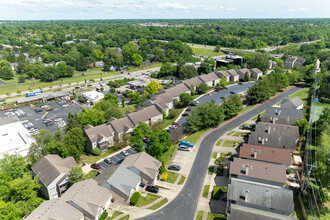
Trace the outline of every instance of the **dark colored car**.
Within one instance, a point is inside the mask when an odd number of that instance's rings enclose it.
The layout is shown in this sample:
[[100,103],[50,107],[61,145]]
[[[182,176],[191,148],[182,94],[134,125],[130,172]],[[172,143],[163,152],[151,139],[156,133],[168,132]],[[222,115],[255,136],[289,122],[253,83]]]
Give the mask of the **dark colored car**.
[[189,104],[192,106],[197,106],[199,103],[199,101],[195,101]]
[[155,193],[158,193],[159,189],[158,187],[154,186],[147,186],[146,188],[146,192],[147,191]]
[[182,115],[183,116],[188,116],[189,115],[189,111],[185,111]]
[[109,165],[113,163],[113,161],[109,158],[105,158],[104,161],[106,163]]
[[243,83],[238,83],[238,85],[243,85]]
[[34,110],[37,112],[42,112],[44,110],[42,108],[36,107]]
[[74,88],[76,89],[80,89],[80,87],[78,86],[76,87]]
[[237,94],[233,91],[231,91],[230,94]]
[[221,96],[220,99],[225,99],[225,97],[223,96]]
[[243,126],[243,130],[250,130],[253,129],[249,126]]
[[6,100],[1,99],[0,102],[5,102]]
[[44,124],[46,124],[46,126],[50,126],[50,125],[54,124],[54,121],[48,121]]
[[91,168],[98,170],[102,167],[98,164],[94,163],[92,165],[91,163]]
[[220,92],[222,90],[218,89],[213,90],[216,92]]
[[192,106],[188,106],[186,110],[187,111],[191,111],[193,107]]
[[52,111],[54,109],[50,107],[49,107],[44,110],[46,111]]
[[170,165],[168,168],[168,170],[171,170],[180,171],[181,169],[182,168],[178,165]]
[[87,87],[91,87],[93,85],[89,84],[88,83]]

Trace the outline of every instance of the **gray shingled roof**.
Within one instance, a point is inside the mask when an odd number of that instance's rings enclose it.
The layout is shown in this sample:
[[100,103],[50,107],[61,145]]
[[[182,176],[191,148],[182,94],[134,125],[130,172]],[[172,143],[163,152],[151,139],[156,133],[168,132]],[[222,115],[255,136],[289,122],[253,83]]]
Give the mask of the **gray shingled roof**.
[[70,157],[63,159],[58,155],[50,155],[52,154],[44,156],[41,160],[40,160],[33,166],[32,167],[33,172],[37,175],[39,179],[45,186],[49,186],[54,180],[62,174],[66,174],[69,175],[69,170],[70,170],[72,166],[77,166],[77,164],[73,157]]
[[266,133],[279,135],[284,136],[291,136],[297,138],[299,138],[299,127],[297,126],[286,125],[280,124],[276,124],[263,122],[259,122],[256,126],[256,127],[255,131],[261,133]]
[[216,73],[212,72],[208,74],[205,74],[199,76],[199,77],[204,83],[211,82],[215,80],[219,80],[220,78]]
[[103,172],[99,175],[103,175],[102,176],[96,179],[99,183],[103,185],[105,183],[107,184],[111,192],[111,188],[113,187],[124,194],[128,197],[130,196],[131,190],[137,186],[141,179],[141,177],[132,171],[127,168],[124,164],[120,164],[119,166],[114,169],[110,169],[108,170],[103,174]]
[[271,107],[267,109],[267,114],[270,115],[276,115],[287,116],[294,117],[302,119],[304,118],[303,111],[301,110],[292,109],[288,108],[283,108]]
[[234,161],[230,163],[230,174],[232,175],[243,176],[258,179],[270,181],[278,183],[282,183],[284,185],[286,182],[286,166],[283,165],[264,162],[239,158],[234,158]]
[[170,95],[172,98],[177,97],[181,94],[186,92],[191,90],[190,89],[185,83],[181,83],[179,84],[178,84],[168,89],[166,89],[166,93]]
[[227,215],[227,220],[276,220],[295,220],[297,219],[289,216],[288,216],[262,210],[240,205],[235,204],[231,204],[231,207],[230,214]]
[[191,86],[198,86],[204,82],[197,76],[198,77],[194,77],[189,79],[184,80],[183,82],[189,85],[189,86],[193,85]]
[[111,126],[106,124],[104,124],[94,127],[90,125],[86,125],[86,126],[84,129],[84,130],[91,142],[98,142],[105,137],[112,137],[114,133],[114,131]]
[[295,98],[285,99],[281,102],[281,108],[282,106],[282,105],[286,105],[287,102],[288,104],[288,102],[295,106],[296,108],[302,105],[304,105],[304,102],[298,97],[293,97]]
[[248,181],[234,178],[232,178],[229,186],[228,193],[228,198],[229,200],[256,206],[259,207],[272,209],[288,213],[294,213],[293,196],[293,191],[288,189],[277,186],[255,182]]
[[266,114],[262,116],[261,121],[262,122],[277,124],[283,124],[290,125],[294,125],[296,121],[302,119],[298,117],[285,116],[279,115],[272,115]]
[[249,136],[249,138],[248,143],[251,144],[264,146],[280,148],[286,149],[290,149],[292,153],[293,152],[297,149],[296,148],[297,138],[295,137],[288,136],[284,136],[272,134],[255,132],[252,132]]
[[143,109],[139,111],[137,111],[126,116],[133,122],[133,123],[135,126],[138,125],[139,121],[145,122],[152,118],[157,116],[162,115],[162,111],[155,105],[151,105],[151,106],[146,107]]
[[113,120],[109,122],[112,127],[117,134],[126,132],[127,128],[131,128],[133,129],[135,127],[132,121],[126,116],[125,117],[118,119]]
[[230,74],[228,75],[235,76],[239,75],[236,71],[235,69],[231,69],[226,71]]
[[156,159],[145,152],[139,152],[141,153],[134,154],[127,157],[125,159],[122,164],[123,164],[128,167],[134,167],[148,176],[152,179],[153,179],[157,176],[159,168],[160,168],[161,164],[161,162]]
[[221,71],[218,72],[220,76],[224,77],[228,77],[231,75],[226,71],[221,70]]

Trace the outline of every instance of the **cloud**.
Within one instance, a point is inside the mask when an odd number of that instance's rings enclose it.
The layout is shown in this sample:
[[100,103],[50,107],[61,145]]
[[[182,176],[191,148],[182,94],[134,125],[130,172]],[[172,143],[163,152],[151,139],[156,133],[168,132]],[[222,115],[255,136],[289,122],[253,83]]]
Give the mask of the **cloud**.
[[300,8],[296,11],[309,11],[309,9],[304,8]]
[[229,11],[237,11],[237,9],[235,8],[227,8],[224,10]]
[[183,9],[183,10],[196,8],[196,6],[194,5],[183,5],[179,3],[175,2],[177,3],[173,3],[165,2],[167,3],[158,4],[157,7],[161,9],[170,10],[174,10]]

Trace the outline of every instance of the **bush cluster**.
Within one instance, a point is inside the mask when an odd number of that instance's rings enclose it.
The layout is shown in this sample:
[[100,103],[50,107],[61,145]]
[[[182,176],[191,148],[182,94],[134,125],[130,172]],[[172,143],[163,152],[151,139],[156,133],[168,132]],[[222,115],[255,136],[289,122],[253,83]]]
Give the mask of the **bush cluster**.
[[135,192],[130,199],[130,205],[135,206],[136,205],[138,201],[141,196],[142,195],[138,192]]

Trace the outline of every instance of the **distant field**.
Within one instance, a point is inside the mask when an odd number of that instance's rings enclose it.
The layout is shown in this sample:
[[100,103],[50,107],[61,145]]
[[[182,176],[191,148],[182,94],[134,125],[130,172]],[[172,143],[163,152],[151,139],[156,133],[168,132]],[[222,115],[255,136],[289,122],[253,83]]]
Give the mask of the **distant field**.
[[207,56],[212,57],[217,56],[224,55],[224,53],[220,51],[221,52],[215,52],[212,50],[201,48],[196,48],[192,47],[192,49],[193,53],[201,56]]

